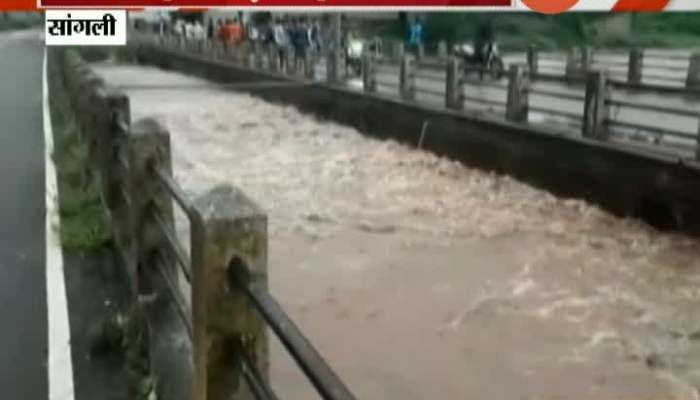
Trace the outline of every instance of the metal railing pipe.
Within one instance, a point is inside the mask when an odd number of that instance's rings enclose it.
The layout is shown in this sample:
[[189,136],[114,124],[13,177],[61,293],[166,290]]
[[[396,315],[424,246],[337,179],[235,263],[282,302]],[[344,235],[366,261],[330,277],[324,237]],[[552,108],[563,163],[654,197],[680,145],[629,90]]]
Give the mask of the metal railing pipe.
[[278,337],[281,342],[324,400],[355,400],[354,396],[303,334],[270,293],[265,284],[255,279],[251,278],[245,265],[233,265],[230,270],[229,278],[232,285],[235,285],[243,291],[263,318]]

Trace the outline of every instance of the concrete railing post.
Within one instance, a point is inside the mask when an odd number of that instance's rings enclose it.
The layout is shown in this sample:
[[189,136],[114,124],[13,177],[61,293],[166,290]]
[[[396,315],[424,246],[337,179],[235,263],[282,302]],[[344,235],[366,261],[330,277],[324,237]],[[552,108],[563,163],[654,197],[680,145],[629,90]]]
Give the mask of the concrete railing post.
[[326,62],[326,78],[329,83],[339,83],[341,80],[341,76],[342,60],[341,55],[339,49],[338,50],[332,51],[328,54]]
[[[85,129],[83,137],[88,146],[89,158],[99,173],[104,204],[110,213],[116,210],[120,213],[124,212],[124,201],[119,195],[118,185],[124,184],[125,175],[117,162],[120,148],[128,133],[129,111],[129,99],[123,93],[108,89],[103,84],[92,88],[95,92],[91,93],[84,91],[87,87],[76,86],[72,95],[82,99],[73,105],[84,117],[78,119],[83,129]],[[125,122],[124,127],[120,128],[116,123],[118,117]],[[119,224],[124,219],[118,218],[114,223]],[[116,235],[115,240],[121,239],[123,235]],[[123,230],[117,225],[118,231]]]
[[315,60],[311,49],[306,49],[304,56],[304,75],[306,79],[313,80],[315,79]]
[[216,54],[215,45],[215,41],[212,39],[208,38],[204,40],[205,46],[205,52],[209,59],[215,59],[216,57],[215,52]]
[[415,100],[415,76],[413,71],[414,65],[414,60],[411,55],[405,54],[401,62],[400,71],[400,93],[401,97],[405,100]]
[[245,43],[240,43],[236,46],[239,48],[239,63],[242,67],[247,68],[253,68],[254,64],[254,55],[251,48]]
[[594,60],[594,53],[592,48],[588,47],[583,47],[581,50],[581,57],[580,70],[583,77],[591,70]]
[[211,50],[210,49],[213,58],[215,59],[219,57],[220,49],[220,45],[221,41],[215,35],[213,38],[209,39]]
[[264,68],[264,61],[262,44],[260,43],[255,43],[254,47],[255,63],[255,69],[259,70],[263,70]]
[[528,47],[527,56],[527,63],[530,73],[536,74],[538,71],[539,58],[539,54],[536,48],[536,47],[532,45]]
[[376,70],[373,59],[368,55],[364,55],[362,62],[362,67],[363,87],[365,92],[371,93],[375,93],[377,90],[377,83]]
[[286,73],[289,75],[294,75],[296,74],[298,70],[297,65],[297,59],[295,50],[291,47],[289,47],[286,52],[286,61],[287,59]]
[[222,41],[222,59],[226,60],[230,60],[232,51],[231,44],[226,41]]
[[529,99],[528,92],[529,80],[527,66],[515,64],[510,66],[509,75],[509,80],[506,109],[506,120],[514,122],[527,122],[528,118]]
[[405,48],[404,43],[400,41],[397,41],[393,43],[392,50],[392,59],[396,62],[401,62],[401,60],[403,60],[405,53]]
[[644,54],[643,50],[639,49],[634,49],[629,52],[628,73],[628,82],[634,84],[641,84],[643,77],[643,66]]
[[447,42],[443,40],[438,42],[438,49],[437,47],[438,54],[437,54],[440,59],[443,60],[447,59],[448,55],[448,51]]
[[163,246],[163,236],[159,234],[153,223],[152,208],[158,209],[166,222],[172,226],[173,216],[172,203],[168,194],[156,179],[150,169],[153,164],[171,176],[172,170],[169,134],[165,128],[152,119],[146,119],[135,122],[130,130],[128,149],[128,156],[130,180],[133,190],[138,190],[131,201],[132,219],[137,242],[136,257],[131,274],[134,280],[134,287],[139,291],[144,290],[137,272],[146,268],[152,268],[150,264],[153,253]]
[[241,66],[247,66],[248,61],[247,58],[247,54],[246,50],[242,44],[240,43],[234,45],[234,59],[237,64]]
[[695,157],[696,161],[700,161],[700,127],[699,125],[698,131],[698,135],[696,139],[696,152]]
[[590,68],[592,60],[592,52],[590,48],[581,48],[580,51],[572,50],[567,53],[565,72],[565,78],[571,83],[575,81],[585,79]]
[[452,57],[447,60],[446,75],[445,106],[449,109],[461,110],[463,108],[461,76],[460,71],[460,61],[456,58]]
[[267,217],[258,206],[237,189],[229,186],[220,186],[196,200],[195,205],[201,220],[192,225],[192,258],[193,262],[192,301],[194,324],[194,389],[192,398],[198,400],[217,400],[247,398],[242,396],[247,388],[242,381],[235,357],[243,351],[266,381],[268,374],[268,349],[265,325],[245,296],[230,280],[234,271],[243,264],[253,277],[264,285],[267,281]]
[[215,39],[214,42],[215,55],[216,59],[222,60],[225,59],[225,46],[223,41],[219,39]]
[[416,56],[418,60],[423,60],[425,57],[425,46],[423,43],[419,43],[417,47],[417,54]]
[[[121,165],[128,158],[127,147],[129,138],[130,114],[129,98],[124,93],[109,89],[97,95],[102,98],[98,102],[106,105],[107,112],[104,123],[108,123],[108,129],[101,132],[92,131],[90,141],[96,141],[98,163],[102,184],[102,191],[109,216],[115,242],[125,255],[132,252],[133,229],[130,225],[129,212],[133,195],[130,188],[131,182],[126,169],[129,165]],[[135,291],[136,285],[133,261],[127,258],[125,261],[130,278],[132,278],[131,286]]]
[[245,59],[245,63],[244,65],[248,68],[253,70],[256,68],[257,64],[257,58],[258,58],[256,53],[257,49],[253,44],[253,46],[249,45],[245,45],[245,52],[246,56]]
[[267,48],[268,52],[268,68],[273,72],[278,72],[281,68],[281,67],[278,62],[278,49],[276,45],[274,44],[269,44]]
[[606,103],[609,99],[608,74],[606,70],[588,72],[586,83],[585,107],[584,112],[582,133],[584,137],[592,138],[602,140],[607,139],[607,128],[606,123],[609,116],[609,108]]
[[157,380],[157,397],[178,400],[189,400],[192,392],[192,347],[189,340],[188,327],[191,323],[190,315],[185,315],[188,321],[182,321],[177,301],[172,297],[181,295],[170,292],[171,288],[163,277],[168,276],[175,289],[179,290],[179,272],[172,258],[165,255],[172,253],[160,225],[174,233],[175,229],[172,198],[153,172],[153,167],[172,177],[171,155],[169,135],[166,129],[153,119],[144,119],[133,124],[130,131],[128,146],[131,196],[129,221],[132,225],[135,239],[134,261],[130,268],[137,294],[156,299],[141,303],[148,331],[148,352],[150,371]]
[[690,57],[689,65],[686,82],[686,87],[690,89],[696,89],[700,88],[700,53],[693,53]]
[[578,65],[577,55],[576,51],[572,49],[568,51],[566,55],[565,70],[565,79],[570,82],[574,80],[577,76],[577,69],[578,71],[577,63]]
[[225,50],[226,55],[226,59],[235,63],[238,63],[239,59],[239,47],[229,42],[225,42],[226,52]]

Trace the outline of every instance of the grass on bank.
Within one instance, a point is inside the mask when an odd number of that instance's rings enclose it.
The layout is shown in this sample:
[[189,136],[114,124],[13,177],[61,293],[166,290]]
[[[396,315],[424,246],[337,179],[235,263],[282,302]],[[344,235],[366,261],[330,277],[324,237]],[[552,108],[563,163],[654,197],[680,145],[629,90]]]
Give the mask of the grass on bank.
[[100,197],[100,184],[96,175],[90,172],[92,168],[89,162],[87,145],[81,138],[80,130],[71,109],[62,81],[55,54],[49,54],[49,73],[50,106],[55,144],[53,158],[56,164],[59,195],[59,209],[61,220],[61,244],[68,249],[90,250],[106,245],[111,240],[105,212]]
[[[102,247],[111,241],[106,213],[100,197],[100,184],[96,174],[92,173],[87,144],[81,138],[81,133],[62,83],[57,54],[50,49],[48,63],[51,117],[55,144],[53,158],[56,164],[59,192],[59,207],[61,219],[61,239],[64,249],[85,251]],[[98,336],[93,339],[90,351],[96,357],[107,353],[120,354],[124,357],[124,369],[129,382],[128,397],[137,400],[157,400],[156,391],[157,382],[149,371],[149,363],[147,339],[148,334],[141,314],[134,308],[124,315],[118,313],[105,322]]]

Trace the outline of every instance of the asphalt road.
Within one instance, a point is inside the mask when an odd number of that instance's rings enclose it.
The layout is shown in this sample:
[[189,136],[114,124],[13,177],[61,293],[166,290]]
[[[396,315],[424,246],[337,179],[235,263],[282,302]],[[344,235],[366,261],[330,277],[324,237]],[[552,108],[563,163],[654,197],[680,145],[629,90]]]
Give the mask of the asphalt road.
[[45,279],[45,195],[42,113],[42,70],[43,44],[36,33],[19,32],[0,34],[0,327],[0,385],[3,393],[0,398],[11,400],[39,400],[47,398],[47,374],[46,370],[47,330]]

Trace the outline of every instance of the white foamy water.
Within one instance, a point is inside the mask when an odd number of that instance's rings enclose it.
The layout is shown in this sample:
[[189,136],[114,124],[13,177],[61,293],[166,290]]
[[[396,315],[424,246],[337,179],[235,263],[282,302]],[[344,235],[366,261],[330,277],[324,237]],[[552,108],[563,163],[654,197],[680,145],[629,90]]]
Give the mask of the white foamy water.
[[[129,90],[134,117],[153,116],[170,129],[176,178],[192,196],[222,182],[239,186],[268,212],[270,228],[270,278],[273,291],[306,333],[360,397],[380,399],[477,398],[482,397],[535,398],[694,398],[700,379],[700,319],[696,318],[700,291],[700,253],[696,240],[657,232],[638,221],[620,219],[582,201],[558,198],[505,176],[484,172],[397,143],[370,139],[351,128],[305,116],[292,107],[271,104],[245,94],[221,91],[199,80],[146,67],[100,67],[110,83],[195,85],[189,90]],[[273,345],[272,377],[283,398],[307,399],[310,392],[277,345]]]

